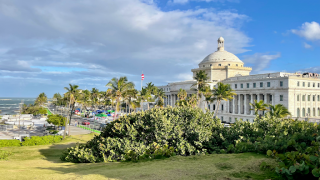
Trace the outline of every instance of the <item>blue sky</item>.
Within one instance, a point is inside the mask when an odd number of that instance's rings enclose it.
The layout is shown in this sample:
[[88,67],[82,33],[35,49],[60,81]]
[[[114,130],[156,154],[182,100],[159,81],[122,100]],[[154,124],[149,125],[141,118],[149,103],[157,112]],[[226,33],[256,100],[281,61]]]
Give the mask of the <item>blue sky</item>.
[[95,87],[102,91],[107,90],[105,86],[112,77],[127,76],[139,89],[141,71],[146,75],[144,83],[152,82],[158,85],[164,85],[171,82],[187,80],[192,78],[191,69],[197,67],[199,62],[205,57],[216,50],[216,40],[222,35],[225,39],[226,50],[235,54],[248,66],[253,68],[252,74],[282,71],[293,72],[299,71],[320,73],[320,17],[319,13],[320,1],[312,0],[305,1],[273,0],[119,0],[95,0],[68,1],[60,0],[53,1],[47,0],[40,1],[34,0],[23,1],[18,0],[0,1],[0,22],[2,26],[0,30],[0,82],[4,88],[0,88],[0,97],[34,97],[43,91],[50,97],[56,92],[64,93],[63,87],[73,84],[78,84],[82,89]]

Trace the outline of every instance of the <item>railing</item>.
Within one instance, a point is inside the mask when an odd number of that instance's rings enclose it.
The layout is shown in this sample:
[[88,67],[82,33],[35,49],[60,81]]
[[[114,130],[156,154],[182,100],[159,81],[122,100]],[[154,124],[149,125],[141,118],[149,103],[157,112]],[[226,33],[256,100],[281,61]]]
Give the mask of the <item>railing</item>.
[[80,125],[78,125],[78,127],[83,129],[88,130],[92,132],[94,132],[99,134],[102,132],[91,128],[89,127],[91,126],[87,126],[85,125],[86,126]]

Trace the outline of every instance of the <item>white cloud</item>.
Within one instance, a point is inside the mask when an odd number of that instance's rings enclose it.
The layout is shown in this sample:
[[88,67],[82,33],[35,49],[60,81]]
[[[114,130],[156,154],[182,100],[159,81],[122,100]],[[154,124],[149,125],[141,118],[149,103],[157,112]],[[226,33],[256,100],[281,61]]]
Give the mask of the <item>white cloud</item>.
[[297,72],[303,73],[307,72],[316,73],[320,74],[320,66],[314,66],[316,67],[311,67],[298,70]]
[[304,44],[303,44],[306,49],[312,48],[312,46],[304,42]]
[[195,1],[202,2],[200,1],[207,2],[239,2],[239,0],[173,0],[169,1],[169,3],[184,4],[185,4],[191,1]]
[[308,40],[312,40],[312,41],[316,40],[320,40],[320,27],[319,23],[313,21],[313,22],[310,23],[308,22],[303,23],[299,30],[293,29],[291,32],[307,39]]
[[[17,0],[0,1],[0,24],[6,24],[5,28],[0,28],[0,64],[2,64],[2,72],[0,67],[0,74],[18,78],[36,78],[43,77],[51,80],[52,86],[63,88],[68,82],[86,82],[81,80],[93,78],[100,78],[102,88],[111,77],[126,75],[130,81],[134,81],[139,84],[141,70],[146,74],[146,83],[151,81],[157,84],[165,84],[168,80],[177,81],[192,75],[191,69],[197,67],[197,62],[216,50],[218,37],[223,36],[226,40],[225,45],[227,50],[235,54],[246,52],[246,47],[249,47],[250,38],[238,28],[238,21],[246,22],[247,16],[233,12],[208,9],[161,11],[152,0],[98,0],[94,1],[84,0],[74,3],[70,1],[60,0],[51,1],[47,0],[40,1],[36,0],[21,1]],[[87,70],[56,73],[41,72],[39,69],[31,68],[40,66],[49,67],[82,68]],[[9,62],[17,62],[22,62],[20,70],[12,66],[4,66]],[[25,92],[33,93],[31,85]],[[0,93],[5,95],[10,93],[0,89]],[[12,73],[15,71],[23,71],[26,73]],[[49,88],[50,92],[59,88]],[[5,89],[15,88],[13,82],[11,87]]]
[[188,80],[193,80],[193,77],[191,73],[180,73],[182,74],[178,74],[177,77],[178,79],[183,81]]
[[276,59],[280,57],[281,57],[281,53],[274,54],[272,55],[268,53],[256,53],[252,55],[246,55],[242,57],[244,57],[243,61],[244,63],[248,63],[253,65],[253,73],[255,74],[264,72],[263,70],[269,66],[270,62],[271,61]]

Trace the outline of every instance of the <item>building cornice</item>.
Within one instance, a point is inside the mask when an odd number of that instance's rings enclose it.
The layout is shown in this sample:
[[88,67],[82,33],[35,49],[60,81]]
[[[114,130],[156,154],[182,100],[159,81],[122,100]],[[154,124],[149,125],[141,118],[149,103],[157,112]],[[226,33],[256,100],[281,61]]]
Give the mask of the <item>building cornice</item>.
[[194,69],[191,69],[192,72],[196,72],[202,70],[230,70],[228,69],[235,70],[241,70],[250,71],[253,69],[250,67],[245,67],[229,66],[212,66],[208,67],[202,67]]

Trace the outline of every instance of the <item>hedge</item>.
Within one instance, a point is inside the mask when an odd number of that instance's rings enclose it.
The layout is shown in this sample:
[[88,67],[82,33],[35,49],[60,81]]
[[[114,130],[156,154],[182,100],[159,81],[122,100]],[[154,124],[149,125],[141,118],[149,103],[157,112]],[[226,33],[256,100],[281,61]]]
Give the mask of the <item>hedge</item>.
[[13,139],[15,140],[0,140],[0,147],[8,147],[17,146],[21,146],[21,142],[19,140]]
[[13,140],[0,140],[0,147],[4,147],[21,146],[29,146],[40,145],[44,145],[48,144],[57,143],[61,141],[62,140],[62,136],[53,136],[47,135],[49,136],[31,136],[31,138],[27,137],[25,138],[23,142],[19,142],[21,141],[15,139]]
[[41,145],[45,145],[49,144],[56,143],[60,142],[62,140],[62,136],[53,136],[47,135],[49,136],[31,136],[31,138],[27,137],[26,137],[22,143],[22,146],[28,146]]

